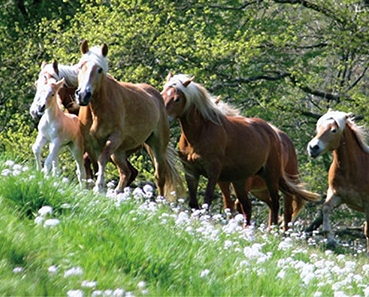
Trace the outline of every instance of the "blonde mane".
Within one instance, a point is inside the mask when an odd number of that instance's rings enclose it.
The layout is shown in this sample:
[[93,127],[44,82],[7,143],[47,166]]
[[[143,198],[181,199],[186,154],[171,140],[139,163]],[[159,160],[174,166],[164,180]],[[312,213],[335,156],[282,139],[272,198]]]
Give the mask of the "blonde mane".
[[86,62],[88,62],[90,61],[97,65],[98,65],[102,68],[104,73],[107,74],[109,69],[108,65],[108,61],[107,57],[103,56],[101,47],[93,46],[95,47],[91,47],[87,53],[83,54],[78,64],[80,65]]
[[329,111],[319,119],[317,123],[317,127],[321,126],[325,121],[334,120],[337,124],[338,126],[340,131],[343,132],[346,126],[350,129],[351,129],[355,136],[360,146],[364,151],[364,152],[369,153],[369,146],[365,143],[366,133],[363,126],[358,126],[350,117],[350,115],[352,114],[339,111]]
[[53,67],[53,64],[49,63],[51,64],[46,64],[45,66],[40,73],[39,76],[41,76],[45,73],[49,73],[54,79],[58,81],[63,78],[65,78],[65,83],[64,83],[66,87],[77,87],[78,85],[78,74],[77,65],[72,65],[70,66],[66,65],[58,64],[58,68],[59,74],[56,73]]
[[216,98],[214,97],[201,85],[192,81],[186,88],[183,83],[191,79],[188,75],[180,74],[170,77],[170,80],[164,85],[164,89],[170,87],[174,87],[180,91],[185,95],[186,99],[186,104],[183,111],[187,111],[192,105],[196,108],[204,118],[206,120],[208,120],[216,124],[221,124],[221,119],[225,116],[223,112],[218,108],[215,102]]

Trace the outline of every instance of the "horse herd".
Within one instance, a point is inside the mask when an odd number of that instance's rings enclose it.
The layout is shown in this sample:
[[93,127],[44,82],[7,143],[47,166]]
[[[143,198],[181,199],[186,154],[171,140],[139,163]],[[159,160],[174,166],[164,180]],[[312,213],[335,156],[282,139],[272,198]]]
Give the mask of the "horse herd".
[[[293,143],[286,133],[259,118],[245,118],[234,109],[215,98],[202,86],[186,75],[169,75],[161,93],[150,85],[119,82],[108,73],[108,45],[89,48],[87,41],[81,43],[82,56],[78,64],[73,66],[60,65],[55,61],[51,64],[43,63],[36,83],[37,91],[29,112],[34,119],[40,119],[37,139],[32,147],[38,168],[48,174],[57,174],[58,155],[63,145],[69,147],[77,164],[77,177],[82,186],[87,179],[96,178],[94,191],[104,192],[104,173],[107,162],[114,162],[119,172],[119,181],[115,191],[119,193],[134,180],[138,172],[127,159],[132,154],[144,146],[152,160],[155,170],[155,178],[159,195],[169,198],[173,194],[183,191],[181,176],[176,166],[178,156],[182,160],[191,208],[199,208],[197,192],[200,176],[208,178],[203,201],[209,206],[212,202],[216,185],[221,189],[225,208],[234,209],[234,205],[244,216],[245,226],[251,223],[251,203],[248,196],[248,191],[267,204],[270,210],[268,225],[278,224],[280,201],[279,191],[283,193],[284,211],[283,229],[287,230],[290,222],[294,220],[307,201],[316,201],[320,199],[319,195],[306,190],[300,180],[296,152]],[[327,198],[323,205],[323,231],[327,233],[328,242],[335,242],[329,221],[329,214],[334,207],[344,203],[354,210],[365,212],[366,220],[364,231],[367,241],[367,252],[369,252],[369,176],[366,171],[369,166],[369,148],[363,141],[361,128],[356,125],[347,113],[330,110],[317,121],[316,136],[308,143],[308,154],[313,158],[329,151],[333,151],[333,161],[329,171]],[[181,132],[177,153],[170,143],[170,123],[173,119],[179,121]],[[49,141],[51,151],[45,160],[43,170],[41,163],[41,149]],[[231,199],[231,186],[237,198],[236,204]]]

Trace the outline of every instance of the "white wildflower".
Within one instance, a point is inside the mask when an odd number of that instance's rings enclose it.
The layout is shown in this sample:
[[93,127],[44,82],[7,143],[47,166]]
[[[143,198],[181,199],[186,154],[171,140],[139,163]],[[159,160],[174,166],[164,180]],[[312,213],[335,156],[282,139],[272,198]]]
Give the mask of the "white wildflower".
[[246,257],[246,258],[251,259],[256,259],[262,256],[264,256],[264,254],[261,250],[263,245],[258,243],[254,243],[252,246],[248,246],[244,248],[243,252]]
[[3,176],[7,176],[11,174],[13,172],[9,169],[6,169],[2,170],[1,176],[2,175]]
[[152,195],[154,191],[154,188],[149,184],[147,184],[143,186],[143,191],[147,194],[151,193]]
[[34,221],[37,225],[39,225],[43,224],[44,220],[44,217],[40,216],[37,216]]
[[5,163],[5,165],[9,167],[13,167],[15,164],[15,162],[11,160],[7,160]]
[[292,248],[293,246],[293,240],[290,238],[288,237],[286,238],[282,241],[279,243],[278,248],[280,250],[287,250]]
[[280,270],[280,271],[277,275],[276,277],[282,279],[284,279],[286,275],[286,273],[285,269],[284,269]]
[[84,292],[81,290],[70,290],[67,292],[67,296],[70,297],[84,297]]
[[140,290],[142,290],[146,288],[146,282],[144,281],[140,281],[137,286]]
[[77,267],[73,267],[69,269],[64,272],[64,277],[77,276],[82,275],[84,272],[82,268],[78,266]]
[[90,281],[84,280],[86,281],[82,281],[81,286],[84,287],[88,288],[92,288],[96,287],[97,283],[96,281]]
[[55,219],[56,218],[52,219],[49,219],[45,220],[44,224],[42,225],[45,227],[53,227],[59,224],[60,224],[60,220],[59,219]]
[[53,208],[51,206],[47,206],[47,205],[42,207],[38,210],[38,214],[43,217],[47,215],[48,214],[52,214],[53,212]]
[[200,277],[203,278],[209,275],[210,274],[210,270],[209,269],[205,269],[200,272]]
[[16,267],[13,269],[13,273],[22,273],[24,270],[24,268],[22,267]]
[[51,274],[53,274],[57,273],[58,269],[58,267],[54,265],[53,265],[48,268],[48,272]]
[[121,297],[125,296],[125,290],[120,288],[116,289],[115,289],[113,293],[113,296],[116,297]]

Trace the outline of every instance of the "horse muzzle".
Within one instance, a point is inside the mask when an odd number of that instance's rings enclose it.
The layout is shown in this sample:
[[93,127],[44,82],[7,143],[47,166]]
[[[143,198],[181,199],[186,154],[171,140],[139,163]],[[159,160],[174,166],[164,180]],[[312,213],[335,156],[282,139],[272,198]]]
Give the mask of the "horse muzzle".
[[322,151],[321,147],[317,144],[319,143],[314,143],[310,142],[308,145],[307,149],[309,156],[315,158],[319,156]]
[[83,106],[87,106],[90,102],[92,97],[92,93],[90,91],[82,92],[78,89],[77,89],[75,93],[75,98],[78,105]]

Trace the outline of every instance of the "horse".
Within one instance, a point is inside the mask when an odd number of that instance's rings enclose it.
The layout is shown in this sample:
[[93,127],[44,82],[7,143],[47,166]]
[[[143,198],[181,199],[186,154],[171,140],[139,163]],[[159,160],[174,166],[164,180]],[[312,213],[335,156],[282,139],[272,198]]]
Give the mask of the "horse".
[[[296,184],[300,184],[298,165],[298,161],[295,148],[293,142],[285,132],[270,124],[277,134],[280,140],[282,148],[282,166],[285,172]],[[301,197],[288,194],[284,194],[284,210],[283,229],[286,231],[290,222],[294,221],[306,203]],[[269,193],[263,180],[258,176],[253,176],[246,181],[246,191],[252,193],[257,198],[267,204],[271,212],[272,206]],[[239,203],[237,200],[233,203],[230,192],[230,182],[217,182],[221,190],[224,206],[225,209],[229,208],[232,213],[235,206],[240,212]],[[240,110],[221,100],[220,95],[213,101],[222,112],[224,114],[228,116],[240,116]]]
[[[41,69],[38,76],[38,80],[34,83],[37,89],[34,100],[30,108],[30,113],[34,120],[39,120],[44,112],[37,111],[37,102],[39,98],[39,93],[45,84],[48,84],[49,80],[56,79],[54,80],[66,79],[63,85],[59,90],[57,98],[61,108],[67,112],[78,116],[79,110],[79,106],[75,100],[75,92],[78,86],[78,69],[76,65],[67,65],[59,64],[55,59],[53,62],[48,64],[44,61],[41,65]],[[98,170],[97,163],[92,161],[86,152],[84,155],[84,165],[86,173],[86,179],[89,180],[93,179]],[[127,185],[128,186],[132,183],[138,174],[137,169],[127,160],[131,173]]]
[[[276,132],[280,140],[282,148],[282,167],[286,175],[290,177],[293,182],[297,184],[301,183],[299,176],[298,163],[296,152],[293,142],[286,133],[273,126],[272,127]],[[302,199],[301,196],[292,195],[289,193],[284,193],[283,200],[284,207],[283,208],[283,230],[286,231],[289,227],[289,223],[294,221],[306,203],[306,200]],[[270,211],[272,211],[272,203],[269,192],[263,179],[257,175],[248,179],[245,186],[246,192],[251,192],[253,196],[264,202],[268,205]],[[234,205],[239,209],[237,200],[234,204],[230,195],[230,183],[226,182],[217,182],[221,190],[224,203],[224,208],[228,208],[233,212]]]
[[63,146],[68,146],[77,164],[77,177],[80,184],[87,178],[83,164],[83,155],[84,151],[82,135],[80,129],[78,117],[73,114],[64,113],[61,108],[57,100],[58,92],[64,83],[64,78],[57,82],[55,79],[50,79],[47,84],[43,84],[37,93],[38,98],[34,103],[33,110],[35,115],[43,114],[38,125],[38,134],[35,142],[32,147],[36,160],[37,169],[42,171],[41,160],[41,150],[46,143],[50,142],[50,152],[45,161],[43,172],[48,175],[52,169],[53,176],[57,176],[57,170],[58,156],[60,151]]
[[363,129],[360,127],[350,118],[351,114],[339,111],[330,110],[318,119],[316,126],[316,136],[308,143],[307,148],[309,156],[315,158],[327,152],[333,151],[333,159],[328,172],[328,185],[327,196],[322,208],[323,216],[323,232],[326,233],[328,244],[335,244],[334,238],[329,218],[332,209],[342,204],[346,204],[350,208],[356,211],[365,213],[366,220],[364,228],[367,244],[367,253],[369,256],[369,176],[367,173],[369,166],[369,146],[364,142],[363,135]]
[[175,150],[169,145],[170,133],[163,99],[159,92],[152,86],[145,84],[120,83],[112,77],[107,76],[108,68],[108,47],[105,43],[101,47],[94,47],[90,49],[85,39],[81,45],[82,56],[79,62],[78,87],[76,94],[76,100],[80,106],[79,117],[85,142],[86,149],[91,158],[98,162],[98,172],[94,190],[100,192],[104,190],[104,173],[106,164],[110,157],[118,168],[120,177],[116,190],[117,193],[122,192],[127,183],[130,173],[126,158],[129,151],[144,145],[153,161],[155,169],[155,177],[158,189],[160,195],[169,198],[172,192],[181,189],[181,177],[175,166],[177,158]]
[[197,197],[197,189],[200,176],[205,176],[208,180],[203,201],[209,206],[212,204],[216,182],[227,182],[232,184],[244,215],[245,226],[251,224],[251,206],[245,186],[248,179],[253,176],[258,175],[263,179],[269,192],[271,209],[269,220],[269,225],[278,224],[279,200],[279,189],[284,193],[301,196],[304,200],[313,201],[318,199],[317,195],[309,192],[302,188],[300,184],[293,183],[283,170],[281,157],[282,149],[278,135],[268,123],[259,118],[247,118],[239,116],[227,116],[215,105],[214,100],[208,91],[201,85],[194,82],[189,76],[180,74],[173,76],[169,74],[162,93],[170,122],[178,118],[181,129],[181,134],[179,142],[180,155],[185,169],[185,176],[189,193],[189,207],[194,208],[199,208]]

